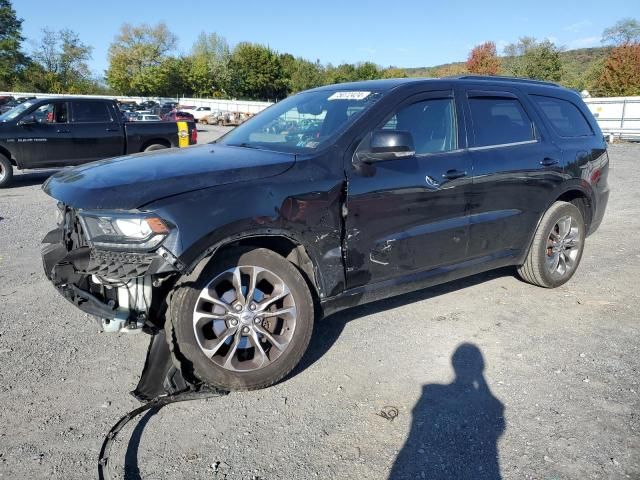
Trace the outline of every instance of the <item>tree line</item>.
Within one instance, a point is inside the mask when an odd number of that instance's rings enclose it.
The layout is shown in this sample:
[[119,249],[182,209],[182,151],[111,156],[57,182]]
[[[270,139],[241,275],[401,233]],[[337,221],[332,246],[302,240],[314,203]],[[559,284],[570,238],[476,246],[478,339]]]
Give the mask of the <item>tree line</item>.
[[[411,76],[411,71],[396,67],[382,67],[371,62],[335,65],[312,61],[286,53],[281,53],[261,44],[242,42],[232,48],[225,38],[215,33],[201,33],[187,54],[177,55],[178,37],[163,23],[152,25],[122,24],[110,47],[108,55],[109,65],[103,78],[94,77],[88,65],[92,57],[92,47],[85,43],[70,29],[55,30],[45,29],[30,51],[25,53],[22,20],[17,17],[10,0],[0,0],[0,90],[27,91],[58,93],[93,93],[150,96],[186,96],[278,100],[292,93],[322,85],[352,81]],[[598,95],[640,95],[640,25],[635,19],[624,19],[603,32],[603,42],[612,46],[607,56],[587,70],[568,75],[561,48],[550,41],[524,37],[505,47],[503,56],[498,56],[495,43],[487,42],[472,48],[466,63],[454,64],[430,72],[431,77],[470,73],[493,75],[501,74],[559,82],[577,90],[587,89]]]

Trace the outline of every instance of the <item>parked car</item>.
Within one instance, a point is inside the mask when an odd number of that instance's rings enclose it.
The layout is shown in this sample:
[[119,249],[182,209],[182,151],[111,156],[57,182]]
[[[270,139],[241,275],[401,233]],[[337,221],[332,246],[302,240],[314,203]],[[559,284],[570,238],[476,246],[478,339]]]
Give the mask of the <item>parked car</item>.
[[174,110],[166,114],[162,118],[162,120],[167,121],[175,122],[176,121],[189,121],[194,122],[195,120],[192,114],[186,112]]
[[208,115],[204,117],[200,120],[201,123],[214,125],[221,124],[223,118],[224,112],[217,110],[218,111],[213,111]]
[[158,116],[163,117],[167,114],[176,109],[177,103],[175,102],[167,102],[154,109],[153,109],[152,113],[155,114],[160,115]]
[[158,102],[150,100],[148,100],[143,102],[139,105],[144,109],[147,110],[151,110],[159,106]]
[[122,114],[125,122],[132,122],[137,120],[139,116],[137,112],[127,111],[123,111]]
[[225,112],[217,111],[205,117],[201,120],[201,123],[207,124],[227,126],[236,126],[243,122],[245,118],[247,118],[246,114],[235,112]]
[[196,121],[200,121],[212,113],[211,107],[201,106],[199,107],[188,107],[190,108],[182,107],[180,109],[181,111],[192,114]]
[[[568,281],[579,266],[587,236],[600,226],[609,197],[607,145],[593,116],[577,94],[552,83],[509,78],[462,76],[456,78],[383,80],[326,86],[294,95],[270,107],[214,143],[180,152],[120,158],[59,172],[48,180],[43,190],[59,202],[61,223],[45,238],[44,270],[57,289],[78,308],[99,318],[106,331],[133,331],[149,324],[166,329],[174,361],[187,378],[224,389],[248,390],[266,387],[279,381],[297,365],[308,346],[315,318],[353,306],[500,267],[514,266],[523,280],[542,287],[557,287]],[[298,124],[312,131],[300,135]]]
[[34,100],[38,98],[34,96],[28,96],[26,97],[19,97],[15,100],[16,104],[20,104],[23,103],[28,100]]
[[6,96],[0,96],[0,107],[10,102],[14,102],[15,100],[16,99],[12,96],[8,96],[4,95]]
[[141,114],[137,117],[136,121],[141,121],[145,122],[150,121],[162,121],[162,120],[158,115],[148,114]]
[[0,116],[0,188],[12,184],[13,168],[22,169],[45,168],[75,165],[124,154],[190,145],[197,142],[197,131],[193,122],[187,122],[186,126],[174,123],[148,124],[125,123],[114,101],[88,98],[62,97],[28,100]]

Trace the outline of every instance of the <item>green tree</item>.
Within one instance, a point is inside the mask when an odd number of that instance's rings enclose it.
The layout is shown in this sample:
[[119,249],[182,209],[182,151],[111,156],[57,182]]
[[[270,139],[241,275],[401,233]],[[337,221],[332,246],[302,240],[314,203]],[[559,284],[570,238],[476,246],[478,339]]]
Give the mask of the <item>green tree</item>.
[[391,66],[383,70],[382,73],[381,77],[384,78],[388,79],[397,78],[405,78],[408,76],[406,71],[403,69]]
[[17,18],[16,13],[12,6],[10,0],[0,0],[0,90],[10,90],[28,63],[28,59],[22,52],[21,47],[24,40],[22,33],[22,19]]
[[203,32],[199,36],[192,48],[191,56],[189,56],[188,83],[191,89],[196,95],[203,96],[221,96],[224,92],[225,87],[229,84],[231,78],[229,69],[230,53],[229,46],[225,38],[214,33],[207,34]]
[[508,73],[517,77],[522,77],[542,80],[559,81],[562,76],[562,64],[560,56],[561,49],[556,46],[553,42],[546,40],[539,42],[534,37],[521,37],[518,42],[506,46],[504,52],[508,56],[505,60],[505,68]]
[[109,67],[106,73],[107,82],[113,89],[123,94],[132,95],[157,95],[158,84],[154,75],[158,74],[163,63],[170,57],[170,53],[176,48],[177,38],[163,22],[153,26],[144,24],[136,26],[124,23],[109,49]]
[[348,82],[352,82],[357,80],[357,76],[356,67],[352,64],[341,64],[335,67],[330,64],[328,64],[326,68],[325,80],[326,84],[335,84]]
[[468,57],[466,64],[468,70],[472,73],[482,75],[497,75],[500,68],[500,60],[497,55],[495,42],[488,41],[473,48]]
[[640,22],[632,18],[626,18],[620,20],[614,25],[604,30],[602,37],[602,43],[611,43],[615,45],[623,45],[627,44],[640,43]]
[[283,54],[280,56],[283,73],[287,86],[288,93],[294,93],[319,86],[324,83],[324,70],[319,61],[313,62],[304,59],[300,57],[294,57],[290,54]]
[[77,33],[69,29],[65,29],[58,31],[43,29],[42,37],[31,54],[35,65],[30,68],[30,80],[38,90],[53,93],[89,93],[96,85],[87,62],[91,59],[92,48],[81,41]]
[[264,100],[275,100],[284,98],[287,94],[287,83],[283,73],[282,63],[279,55],[268,47],[258,44],[243,42],[236,46],[230,58],[230,82],[227,90],[235,97]]
[[356,65],[355,70],[355,74],[356,80],[372,80],[381,78],[382,74],[381,70],[375,63],[369,62],[364,62]]

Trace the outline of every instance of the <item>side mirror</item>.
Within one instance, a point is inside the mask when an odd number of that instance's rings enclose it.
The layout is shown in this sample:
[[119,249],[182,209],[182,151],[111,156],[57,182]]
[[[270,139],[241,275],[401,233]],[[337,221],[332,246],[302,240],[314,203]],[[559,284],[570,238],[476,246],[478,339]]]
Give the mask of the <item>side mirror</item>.
[[37,123],[35,116],[33,114],[29,114],[22,118],[18,123],[18,125],[24,126],[33,125]]
[[370,143],[370,147],[368,151],[358,153],[358,159],[363,162],[370,163],[387,160],[410,157],[416,154],[413,139],[411,133],[407,131],[395,130],[379,130],[373,132]]

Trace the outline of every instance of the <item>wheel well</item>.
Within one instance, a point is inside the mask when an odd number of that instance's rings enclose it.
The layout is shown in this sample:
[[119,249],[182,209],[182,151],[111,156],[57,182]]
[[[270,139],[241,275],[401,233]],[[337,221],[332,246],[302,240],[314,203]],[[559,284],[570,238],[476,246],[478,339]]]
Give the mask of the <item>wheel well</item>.
[[575,205],[581,212],[585,221],[586,230],[588,231],[592,218],[592,206],[588,198],[582,191],[576,190],[569,190],[558,197],[557,201],[563,201],[571,203]]
[[261,236],[254,236],[245,238],[223,245],[214,253],[214,257],[221,252],[241,246],[247,246],[257,248],[265,248],[273,251],[284,257],[298,268],[307,282],[311,292],[315,299],[319,298],[320,289],[313,262],[304,247],[300,244],[287,237],[278,235],[265,235]]
[[161,138],[156,138],[158,139],[153,139],[146,142],[142,145],[141,150],[142,151],[146,150],[149,146],[157,144],[167,146],[165,147],[171,148],[171,144],[168,140]]
[[12,165],[17,167],[17,163],[16,162],[12,157],[11,153],[7,150],[1,147],[0,148],[0,154],[6,157]]

